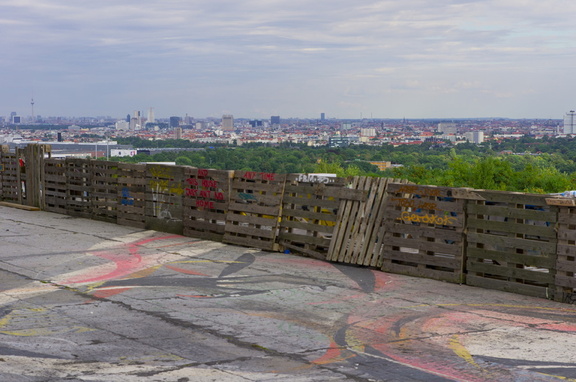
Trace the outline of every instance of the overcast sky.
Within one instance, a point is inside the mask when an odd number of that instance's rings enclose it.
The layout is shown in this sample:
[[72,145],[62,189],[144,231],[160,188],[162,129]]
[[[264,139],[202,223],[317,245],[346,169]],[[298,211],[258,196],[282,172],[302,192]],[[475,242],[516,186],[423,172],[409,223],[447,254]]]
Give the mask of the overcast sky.
[[23,116],[31,116],[30,98],[35,97],[34,112],[43,116],[85,116],[108,115],[118,117],[153,106],[157,117],[181,116],[218,117],[225,113],[248,118],[291,117],[316,118],[325,111],[327,118],[449,118],[472,117],[559,118],[576,106],[576,0],[159,0],[0,0],[0,116],[14,111]]

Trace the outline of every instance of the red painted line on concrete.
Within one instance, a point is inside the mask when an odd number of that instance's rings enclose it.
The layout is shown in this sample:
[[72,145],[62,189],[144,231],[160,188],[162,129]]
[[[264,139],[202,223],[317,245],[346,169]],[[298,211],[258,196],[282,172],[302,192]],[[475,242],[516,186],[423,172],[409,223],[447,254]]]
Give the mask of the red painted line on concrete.
[[125,244],[124,247],[127,248],[127,252],[121,253],[104,252],[104,251],[94,253],[95,256],[108,260],[115,263],[115,270],[111,272],[96,277],[84,278],[80,276],[67,280],[62,283],[67,284],[86,283],[106,281],[121,278],[148,267],[148,262],[144,261],[139,251],[141,246],[156,241],[183,237],[179,235],[171,235],[169,236],[155,237],[141,240],[131,243]]

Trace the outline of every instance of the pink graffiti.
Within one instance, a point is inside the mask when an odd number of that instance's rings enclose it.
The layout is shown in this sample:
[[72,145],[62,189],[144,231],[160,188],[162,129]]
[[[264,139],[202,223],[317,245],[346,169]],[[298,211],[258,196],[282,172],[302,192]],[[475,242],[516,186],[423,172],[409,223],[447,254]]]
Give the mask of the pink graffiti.
[[96,256],[113,262],[115,266],[114,270],[105,274],[94,277],[87,278],[77,277],[66,280],[62,283],[66,284],[85,283],[98,282],[121,278],[146,268],[149,262],[144,259],[140,253],[139,254],[141,246],[156,241],[182,237],[178,235],[170,235],[172,236],[167,236],[144,239],[136,242],[125,244],[127,251],[122,251],[119,253],[102,251],[93,253]]

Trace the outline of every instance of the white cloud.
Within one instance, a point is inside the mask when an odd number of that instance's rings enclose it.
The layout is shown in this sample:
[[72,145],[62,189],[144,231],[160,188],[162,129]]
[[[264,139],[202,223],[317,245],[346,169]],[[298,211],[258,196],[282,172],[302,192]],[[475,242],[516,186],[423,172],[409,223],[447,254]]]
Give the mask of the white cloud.
[[[571,16],[576,10],[576,3],[566,0],[456,1],[392,0],[321,0],[313,2],[301,0],[190,1],[168,0],[136,1],[0,0],[0,81],[9,91],[0,96],[0,115],[27,107],[30,93],[34,92],[38,114],[109,114],[121,116],[138,107],[156,106],[158,116],[189,113],[197,116],[212,115],[224,109],[249,117],[263,117],[271,113],[307,117],[321,110],[331,115],[348,113],[355,118],[361,110],[372,109],[376,117],[492,116],[497,115],[515,117],[561,116],[570,107],[571,87],[567,80],[571,75],[576,42],[576,27]],[[493,98],[506,94],[506,104],[496,103]],[[425,103],[427,107],[414,107],[414,102]]]

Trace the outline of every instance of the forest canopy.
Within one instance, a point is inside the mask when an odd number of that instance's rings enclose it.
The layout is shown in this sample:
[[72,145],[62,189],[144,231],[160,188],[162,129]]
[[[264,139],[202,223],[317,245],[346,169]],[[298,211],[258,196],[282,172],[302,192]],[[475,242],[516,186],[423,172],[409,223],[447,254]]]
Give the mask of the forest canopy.
[[[538,139],[525,137],[518,140],[508,140],[477,145],[466,143],[452,146],[427,143],[419,145],[403,145],[396,147],[391,145],[377,146],[360,145],[343,148],[313,147],[295,144],[284,144],[273,146],[261,144],[249,144],[241,146],[207,145],[182,140],[154,141],[152,147],[205,148],[199,151],[185,151],[163,152],[151,155],[141,154],[131,158],[113,158],[113,160],[130,162],[171,161],[177,164],[205,168],[279,173],[334,173],[340,176],[360,175],[390,177],[407,179],[418,184],[524,192],[553,193],[576,189],[576,138],[548,138]],[[375,161],[388,161],[396,166],[380,172],[376,166],[369,163]],[[141,143],[131,138],[118,143],[144,147]]]

